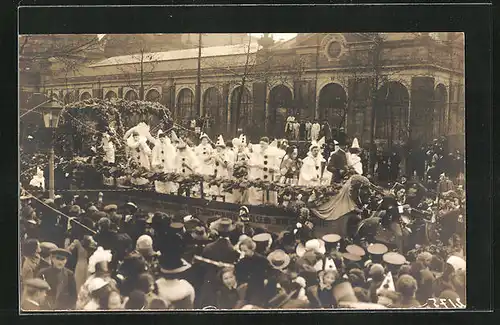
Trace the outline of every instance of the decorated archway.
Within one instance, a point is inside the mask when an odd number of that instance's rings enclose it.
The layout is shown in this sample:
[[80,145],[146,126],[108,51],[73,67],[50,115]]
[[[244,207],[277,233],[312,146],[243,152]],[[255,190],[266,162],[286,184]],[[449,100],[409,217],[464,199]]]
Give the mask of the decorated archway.
[[270,132],[274,137],[279,138],[283,137],[284,133],[284,128],[287,117],[292,113],[293,97],[292,93],[289,88],[284,85],[279,85],[271,89],[269,96],[269,120]]
[[106,101],[107,100],[110,100],[114,98],[117,98],[118,97],[116,93],[116,92],[110,90],[110,91],[107,92],[105,96]]
[[176,117],[181,120],[187,120],[192,118],[196,116],[195,112],[194,101],[194,95],[192,90],[188,88],[184,88],[178,93],[177,104]]
[[146,94],[145,100],[147,101],[154,102],[160,102],[161,98],[161,94],[155,89],[150,89]]
[[125,93],[124,98],[126,100],[131,101],[138,100],[138,96],[136,92],[133,90],[129,90]]
[[64,96],[63,101],[65,105],[74,102],[74,94],[71,92],[67,92]]
[[402,83],[395,81],[387,82],[378,90],[375,111],[375,138],[385,143],[390,148],[397,143],[404,143],[407,141],[409,132],[408,126],[409,110],[409,93],[407,88]]
[[80,96],[80,99],[81,101],[90,99],[91,97],[92,99],[92,95],[88,92],[87,91],[83,92]]
[[[231,96],[230,122],[230,128],[232,129],[233,133],[237,133],[238,129],[242,129],[245,133],[246,132],[251,120],[252,98],[249,90],[245,87],[241,93],[241,86],[238,86],[232,91]],[[238,106],[238,102],[240,102],[239,113],[237,109]],[[241,101],[240,98],[240,93],[241,95]]]
[[215,87],[209,87],[205,92],[203,96],[203,106],[204,116],[208,118],[209,127],[207,131],[211,137],[213,137],[219,134],[223,134],[225,131],[226,122],[227,118],[223,109],[223,103],[222,96],[219,90]]
[[318,106],[319,112],[319,116],[322,121],[327,120],[332,128],[336,128],[345,127],[346,120],[347,114],[347,96],[346,92],[343,87],[339,84],[335,83],[330,83],[322,88],[319,94]]
[[433,129],[432,130],[433,137],[436,138],[444,134],[446,130],[446,117],[447,109],[448,95],[446,87],[442,84],[438,84],[435,89],[434,94],[434,111],[432,125]]

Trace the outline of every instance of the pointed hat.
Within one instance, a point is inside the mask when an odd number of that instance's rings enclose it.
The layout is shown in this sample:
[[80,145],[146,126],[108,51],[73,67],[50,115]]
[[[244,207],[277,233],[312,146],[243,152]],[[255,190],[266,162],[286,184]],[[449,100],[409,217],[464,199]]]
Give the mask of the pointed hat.
[[215,145],[217,147],[221,147],[225,148],[226,146],[222,135],[219,135],[219,136]]
[[357,138],[354,138],[352,144],[351,148],[354,149],[360,149],[359,145],[358,140]]
[[171,131],[171,138],[172,142],[178,142],[180,141],[178,137],[175,132],[176,131]]
[[377,294],[382,290],[396,291],[395,288],[393,277],[391,272],[388,272],[383,281],[381,285],[376,291]]

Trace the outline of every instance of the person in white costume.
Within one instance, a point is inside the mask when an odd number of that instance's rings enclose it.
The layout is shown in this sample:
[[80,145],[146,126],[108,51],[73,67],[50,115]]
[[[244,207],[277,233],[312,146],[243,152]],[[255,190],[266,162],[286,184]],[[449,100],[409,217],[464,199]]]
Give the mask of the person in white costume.
[[[251,170],[249,177],[249,179],[258,179],[273,182],[275,177],[279,179],[280,174],[279,173],[280,161],[277,160],[277,152],[275,147],[270,147],[268,137],[262,137],[259,144],[259,147],[253,147],[253,151],[250,157],[251,157],[249,165]],[[272,203],[277,203],[277,192],[267,192],[253,188],[249,188],[249,204],[260,204],[265,202]]]
[[[214,165],[213,176],[216,178],[222,178],[226,179],[230,177],[229,170],[232,169],[232,163],[228,160],[228,156],[226,152],[226,146],[224,141],[222,135],[220,135],[216,144],[215,145],[215,150],[212,155],[213,167]],[[218,198],[222,195],[223,190],[223,186],[215,186],[215,185],[210,188],[210,193]]]
[[37,166],[37,171],[36,173],[31,180],[29,184],[31,186],[35,186],[33,187],[41,188],[44,192],[45,190],[45,179],[43,173],[43,171],[38,167]]
[[[198,167],[198,161],[196,156],[192,150],[188,148],[184,140],[180,139],[179,138],[179,142],[177,146],[177,153],[175,157],[175,162],[174,164],[175,168],[175,172],[176,172],[184,176],[188,176],[194,174],[198,172],[197,165]],[[197,189],[193,189],[192,192],[197,192]],[[178,193],[182,195],[186,193]],[[190,195],[193,193],[189,193]]]
[[212,157],[213,153],[213,148],[211,144],[210,145],[210,140],[207,134],[203,133],[200,136],[201,143],[196,147],[194,151],[197,157],[199,163],[199,167],[198,172],[202,175],[208,176],[213,174],[213,161]]
[[358,156],[361,151],[357,138],[354,138],[352,145],[347,154],[347,159],[348,165],[349,167],[354,169],[357,174],[362,175],[363,175],[363,168],[361,160],[362,159]]
[[152,152],[150,148],[147,143],[147,141],[154,143],[156,141],[149,132],[149,126],[142,122],[136,126],[128,130],[124,135],[124,139],[126,140],[127,146],[129,149],[129,155],[132,160],[140,166],[148,170],[151,170],[151,156]]
[[[162,130],[159,130],[157,134],[158,138],[152,151],[152,166],[154,171],[166,173],[171,173],[175,171],[175,163],[176,149],[171,143],[171,141]],[[172,182],[163,182],[156,180],[155,183],[155,190],[160,193],[171,193],[176,191],[176,185]]]
[[305,186],[316,186],[320,185],[321,181],[322,173],[322,164],[325,160],[320,153],[320,147],[317,142],[313,142],[309,148],[308,156],[303,159],[303,163],[300,171],[298,185]]
[[316,121],[312,124],[311,129],[311,141],[318,141],[319,135],[321,129],[321,125]]
[[110,135],[106,132],[103,135],[101,144],[105,154],[103,160],[108,163],[113,164],[115,163],[115,147]]

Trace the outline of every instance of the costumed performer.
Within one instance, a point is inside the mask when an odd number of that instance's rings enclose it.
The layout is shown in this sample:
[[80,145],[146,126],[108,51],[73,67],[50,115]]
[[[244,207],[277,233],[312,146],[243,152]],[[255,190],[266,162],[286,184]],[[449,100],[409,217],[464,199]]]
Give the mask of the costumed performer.
[[[279,177],[279,163],[276,158],[277,153],[276,152],[275,147],[270,147],[268,137],[262,137],[258,147],[253,146],[254,150],[251,156],[249,166],[252,167],[251,178],[249,174],[249,179],[261,180],[266,181],[273,182],[275,177]],[[277,193],[272,191],[265,191],[254,188],[249,188],[249,204],[261,204],[266,203],[277,204]]]
[[115,163],[115,147],[110,135],[108,132],[104,132],[103,135],[101,144],[105,154],[103,160],[108,163],[113,164]]
[[[183,176],[188,176],[193,174],[197,172],[197,166],[198,162],[196,156],[190,148],[189,149],[183,139],[179,139],[179,142],[177,146],[177,153],[175,157],[175,171]],[[179,195],[186,194],[184,193],[179,193]],[[190,195],[192,193],[187,193]]]
[[298,150],[296,146],[291,146],[287,148],[287,154],[283,158],[280,166],[280,170],[281,174],[280,183],[292,185],[297,185],[300,172],[301,165],[301,161],[298,157]]
[[[229,170],[232,166],[231,162],[228,159],[227,154],[225,150],[226,146],[222,135],[219,135],[217,142],[215,145],[215,150],[212,155],[212,158],[214,167],[213,174],[215,178],[219,178],[228,179],[230,175]],[[223,191],[223,185],[217,186],[214,185],[210,190],[213,195],[220,197]]]
[[[152,151],[152,164],[153,170],[164,173],[171,173],[175,171],[175,164],[176,148],[172,144],[170,138],[160,129],[157,134],[158,139],[156,140],[155,145]],[[164,193],[168,194],[177,191],[176,187],[174,183],[170,181],[164,182],[157,180],[155,183],[155,190],[160,193]]]
[[207,134],[201,132],[200,138],[201,142],[194,150],[199,162],[199,167],[198,171],[200,174],[205,176],[212,175],[214,170],[213,165],[214,162],[212,158],[213,152],[213,148],[211,144],[210,145],[210,140]]
[[317,142],[312,142],[309,148],[309,151],[306,157],[302,160],[302,164],[299,176],[298,185],[305,186],[316,186],[320,185],[321,179],[321,174],[322,164],[325,160],[320,153],[320,147]]
[[34,187],[41,188],[44,192],[45,190],[45,180],[43,170],[42,170],[38,167],[37,166],[37,171],[36,173],[30,181],[29,185]]
[[363,175],[363,168],[362,164],[361,159],[359,156],[361,150],[359,146],[358,140],[359,139],[355,138],[354,139],[348,153],[347,152],[347,157],[348,167],[353,169],[358,175]]

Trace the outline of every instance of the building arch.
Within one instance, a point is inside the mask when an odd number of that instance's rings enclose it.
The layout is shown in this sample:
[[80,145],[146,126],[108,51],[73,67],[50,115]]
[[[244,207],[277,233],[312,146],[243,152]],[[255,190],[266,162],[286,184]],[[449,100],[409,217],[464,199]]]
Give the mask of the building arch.
[[246,87],[244,87],[241,97],[241,103],[240,107],[239,112],[237,110],[239,97],[242,85],[233,88],[230,94],[229,99],[229,126],[235,135],[238,131],[238,129],[242,129],[245,134],[248,128],[251,124],[251,116],[253,104],[253,101],[250,90]]
[[293,115],[293,91],[287,86],[283,84],[274,86],[269,92],[267,100],[268,106],[268,114],[271,132],[274,137],[278,138],[282,138],[284,134],[284,128],[287,116]]
[[223,108],[223,99],[221,93],[217,87],[209,87],[204,91],[202,99],[202,104],[204,116],[209,117],[209,127],[208,132],[211,137],[224,133],[227,118],[225,110]]
[[375,138],[387,144],[388,148],[392,148],[393,145],[406,142],[409,135],[409,117],[410,94],[408,88],[402,83],[398,81],[390,81],[383,84],[379,89],[377,93],[377,97],[375,109]]
[[155,102],[160,102],[161,98],[162,98],[161,94],[157,89],[153,88],[147,91],[145,98],[146,101]]
[[87,100],[92,98],[92,95],[89,93],[91,92],[85,91],[80,95],[80,101]]
[[74,102],[75,99],[74,96],[73,92],[68,91],[64,96],[63,100],[64,104],[68,104]]
[[327,120],[332,128],[338,128],[343,127],[345,128],[347,116],[347,92],[341,84],[331,82],[321,88],[318,97],[318,103],[319,117],[321,121]]
[[181,120],[188,120],[196,116],[195,107],[195,102],[194,93],[191,89],[186,87],[179,90],[176,101],[176,117]]
[[105,97],[106,100],[116,99],[118,96],[116,92],[112,90],[110,90],[106,92]]
[[448,93],[447,89],[445,85],[441,83],[436,85],[434,92],[434,105],[432,127],[433,125],[433,138],[436,138],[440,136],[445,134],[446,129],[448,98]]
[[124,94],[123,98],[126,100],[131,101],[138,100],[139,98],[139,97],[136,91],[131,89],[130,89]]

